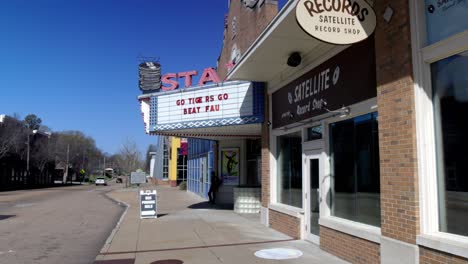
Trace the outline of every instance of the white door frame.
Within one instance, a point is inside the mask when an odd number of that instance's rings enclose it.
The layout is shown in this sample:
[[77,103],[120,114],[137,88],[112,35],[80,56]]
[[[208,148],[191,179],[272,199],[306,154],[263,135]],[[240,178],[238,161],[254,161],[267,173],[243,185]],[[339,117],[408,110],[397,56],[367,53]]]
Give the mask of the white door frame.
[[308,142],[303,144],[303,151],[302,155],[303,161],[303,193],[304,191],[303,200],[304,209],[305,215],[302,228],[303,232],[303,238],[318,245],[320,244],[320,237],[316,235],[310,233],[311,204],[310,200],[312,194],[310,188],[311,183],[310,170],[310,159],[319,159],[319,203],[320,215],[324,215],[322,213],[323,203],[325,203],[325,199],[323,199],[322,194],[323,183],[325,176],[325,163],[324,140],[314,140],[316,141]]

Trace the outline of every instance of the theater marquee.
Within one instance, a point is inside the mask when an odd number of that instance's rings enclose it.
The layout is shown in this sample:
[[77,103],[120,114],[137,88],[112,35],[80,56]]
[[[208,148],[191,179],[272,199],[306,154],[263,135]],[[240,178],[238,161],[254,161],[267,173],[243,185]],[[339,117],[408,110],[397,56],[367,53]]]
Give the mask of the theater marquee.
[[256,84],[248,82],[233,82],[228,84],[197,87],[172,91],[170,92],[155,94],[150,98],[150,132],[206,127],[212,127],[241,124],[259,123],[263,121],[263,87],[256,87]]
[[300,0],[296,7],[296,18],[299,25],[305,32],[313,37],[325,42],[333,44],[350,44],[362,41],[367,38],[373,33],[376,26],[376,16],[371,6],[364,0]]

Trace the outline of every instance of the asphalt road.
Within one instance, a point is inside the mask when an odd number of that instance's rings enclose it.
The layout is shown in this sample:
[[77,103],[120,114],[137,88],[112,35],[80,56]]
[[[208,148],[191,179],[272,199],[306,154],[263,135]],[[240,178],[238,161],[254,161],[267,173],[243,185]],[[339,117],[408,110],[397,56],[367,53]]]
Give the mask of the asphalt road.
[[43,263],[52,264],[72,264],[93,263],[101,248],[122,214],[124,208],[107,198],[104,193],[121,186],[116,184],[108,186],[101,186],[87,185],[7,192],[0,192],[0,264],[39,264]]

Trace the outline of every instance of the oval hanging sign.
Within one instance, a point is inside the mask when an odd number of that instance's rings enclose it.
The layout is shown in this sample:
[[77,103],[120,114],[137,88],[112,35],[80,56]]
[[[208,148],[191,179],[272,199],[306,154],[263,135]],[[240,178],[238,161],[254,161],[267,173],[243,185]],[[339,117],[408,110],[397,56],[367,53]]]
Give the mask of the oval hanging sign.
[[376,16],[372,7],[364,0],[300,0],[296,7],[296,18],[299,25],[305,32],[313,37],[325,42],[335,44],[350,44],[362,41],[370,36],[373,32],[376,26]]

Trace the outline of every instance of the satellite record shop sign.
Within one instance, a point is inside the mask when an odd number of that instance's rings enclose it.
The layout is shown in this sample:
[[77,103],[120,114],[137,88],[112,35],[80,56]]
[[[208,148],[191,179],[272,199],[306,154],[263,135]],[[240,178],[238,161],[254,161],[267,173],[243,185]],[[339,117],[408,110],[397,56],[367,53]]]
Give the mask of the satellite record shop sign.
[[157,195],[156,190],[140,190],[140,218],[157,218]]
[[299,25],[305,32],[313,37],[325,42],[333,44],[350,44],[362,41],[367,38],[373,33],[376,26],[376,16],[374,11],[370,5],[364,0],[300,0],[296,7],[296,18]]

